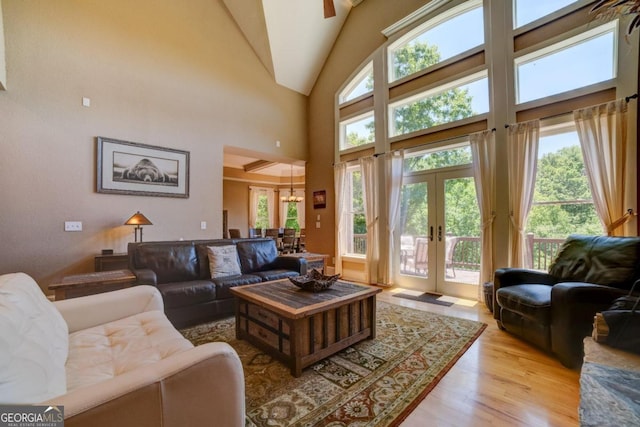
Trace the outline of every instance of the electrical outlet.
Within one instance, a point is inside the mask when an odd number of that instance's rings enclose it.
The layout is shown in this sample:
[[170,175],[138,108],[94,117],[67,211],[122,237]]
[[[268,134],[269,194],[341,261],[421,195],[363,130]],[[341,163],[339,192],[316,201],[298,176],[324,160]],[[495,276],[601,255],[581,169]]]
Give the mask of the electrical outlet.
[[205,221],[201,221],[200,228],[201,226],[201,230],[206,230],[207,226],[207,222]]
[[70,232],[77,232],[82,231],[82,222],[80,221],[65,221],[64,226],[64,230]]

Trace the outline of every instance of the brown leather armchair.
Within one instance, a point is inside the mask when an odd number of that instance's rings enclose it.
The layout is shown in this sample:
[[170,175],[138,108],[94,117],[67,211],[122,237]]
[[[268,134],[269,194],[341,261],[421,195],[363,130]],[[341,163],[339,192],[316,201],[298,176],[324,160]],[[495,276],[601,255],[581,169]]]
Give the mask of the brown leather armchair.
[[550,353],[554,353],[565,366],[573,368],[580,366],[582,359],[582,339],[591,334],[594,314],[607,309],[615,298],[628,294],[634,282],[640,278],[640,237],[617,237],[572,235],[567,238],[547,273],[525,269],[505,268],[496,270],[494,281],[494,315],[499,327],[524,339]]

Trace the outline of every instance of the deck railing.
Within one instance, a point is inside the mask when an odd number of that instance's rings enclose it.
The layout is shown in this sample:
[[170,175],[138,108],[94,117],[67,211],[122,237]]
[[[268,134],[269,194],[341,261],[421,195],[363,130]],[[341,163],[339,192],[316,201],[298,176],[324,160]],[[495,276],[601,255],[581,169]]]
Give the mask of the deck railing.
[[[480,261],[481,249],[479,237],[460,236],[451,237],[454,241],[452,252],[447,258],[447,263],[457,269],[472,271],[479,271],[480,267]],[[531,233],[527,233],[527,244],[529,264],[524,267],[544,271],[548,271],[549,265],[555,257],[565,239],[547,238],[537,238]],[[353,252],[357,254],[366,254],[366,234],[353,234]]]

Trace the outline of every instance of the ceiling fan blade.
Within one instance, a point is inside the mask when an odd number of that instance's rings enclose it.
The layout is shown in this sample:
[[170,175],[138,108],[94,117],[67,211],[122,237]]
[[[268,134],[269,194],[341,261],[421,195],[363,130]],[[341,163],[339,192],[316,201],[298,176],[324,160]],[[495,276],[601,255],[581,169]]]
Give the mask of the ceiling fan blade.
[[334,5],[334,0],[324,0],[324,18],[328,18],[336,16],[336,13]]

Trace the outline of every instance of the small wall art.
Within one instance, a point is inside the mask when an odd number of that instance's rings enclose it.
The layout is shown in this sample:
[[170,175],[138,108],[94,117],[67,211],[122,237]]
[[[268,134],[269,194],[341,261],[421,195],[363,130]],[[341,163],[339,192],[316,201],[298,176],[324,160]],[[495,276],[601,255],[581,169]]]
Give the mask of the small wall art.
[[325,190],[321,190],[319,191],[314,191],[313,194],[313,205],[314,209],[321,209],[326,208],[326,192]]

